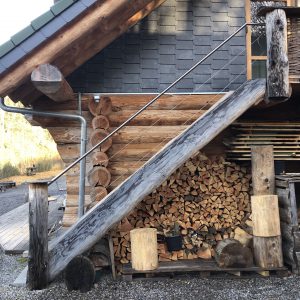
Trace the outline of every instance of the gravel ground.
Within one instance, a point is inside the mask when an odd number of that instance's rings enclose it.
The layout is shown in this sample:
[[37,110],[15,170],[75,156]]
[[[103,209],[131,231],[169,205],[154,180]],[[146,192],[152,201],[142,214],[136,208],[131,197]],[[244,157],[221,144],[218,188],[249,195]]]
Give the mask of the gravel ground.
[[[13,279],[23,267],[24,263],[19,262],[17,257],[13,257],[0,255],[0,267],[1,271],[0,290],[0,299],[7,300],[25,299],[36,300],[76,299],[80,300],[103,299],[153,299],[157,300],[178,299],[204,299],[208,300],[213,299],[219,300],[228,299],[232,300],[245,299],[270,299],[285,300],[300,299],[299,282],[299,277],[278,278],[228,279],[202,279],[195,275],[177,279],[149,280],[141,280],[137,279],[131,282],[122,281],[122,280],[113,281],[109,274],[103,274],[93,290],[87,293],[81,293],[77,291],[68,292],[64,284],[61,280],[53,283],[47,289],[40,291],[29,291],[25,288],[21,288],[11,287],[10,284]],[[3,274],[3,267],[5,270]]]
[[[77,291],[69,292],[64,285],[63,280],[59,279],[50,285],[47,289],[40,291],[29,291],[28,289],[10,286],[26,265],[26,261],[20,256],[15,256],[5,255],[0,251],[0,300],[37,300],[35,299],[43,300],[76,299],[80,300],[103,299],[144,299],[166,300],[169,299],[214,299],[218,300],[228,299],[232,300],[239,299],[264,299],[289,300],[300,299],[299,277],[295,276],[284,278],[270,277],[272,278],[230,279],[227,277],[220,279],[204,279],[195,275],[159,280],[143,280],[137,279],[131,282],[124,281],[120,280],[114,281],[109,273],[101,272],[99,281],[95,285],[94,289],[87,293],[83,294]],[[0,194],[0,215],[26,202],[27,185],[22,185],[18,187]],[[50,195],[64,194],[64,180],[62,179],[57,185],[53,184],[48,191]]]

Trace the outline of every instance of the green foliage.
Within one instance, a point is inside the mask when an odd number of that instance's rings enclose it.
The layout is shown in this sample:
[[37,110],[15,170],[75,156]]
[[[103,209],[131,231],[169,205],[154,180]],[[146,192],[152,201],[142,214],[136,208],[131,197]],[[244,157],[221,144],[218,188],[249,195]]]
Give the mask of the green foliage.
[[10,165],[12,164],[8,162],[7,164],[6,162],[0,170],[0,179],[6,178],[12,176],[20,175],[20,172],[18,168],[14,166]]

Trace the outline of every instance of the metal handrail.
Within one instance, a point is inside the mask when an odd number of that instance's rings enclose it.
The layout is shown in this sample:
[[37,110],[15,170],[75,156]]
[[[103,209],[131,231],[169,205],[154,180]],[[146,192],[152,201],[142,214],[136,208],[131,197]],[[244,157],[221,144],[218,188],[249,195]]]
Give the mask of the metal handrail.
[[244,23],[243,25],[216,47],[199,61],[170,85],[135,113],[128,119],[115,129],[107,136],[89,150],[82,156],[77,159],[65,169],[51,180],[48,185],[50,185],[62,176],[74,166],[92,152],[97,148],[103,143],[125,126],[132,120],[136,117],[146,109],[167,92],[186,76],[206,60],[220,48],[247,26],[261,26],[266,25],[263,23]]

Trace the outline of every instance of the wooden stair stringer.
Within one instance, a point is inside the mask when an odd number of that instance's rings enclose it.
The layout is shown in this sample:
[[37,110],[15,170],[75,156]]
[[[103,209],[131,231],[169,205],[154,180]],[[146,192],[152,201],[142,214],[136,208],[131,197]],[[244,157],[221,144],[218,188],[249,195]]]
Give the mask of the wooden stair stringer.
[[54,243],[49,248],[49,277],[51,281],[61,272],[74,257],[81,254],[89,249],[110,229],[131,212],[131,210],[151,192],[170,176],[173,172],[195,153],[201,149],[240,116],[249,108],[263,99],[266,84],[264,79],[256,79],[245,83],[233,93],[227,94],[214,105],[205,113],[198,118],[194,123],[171,141],[139,169],[92,209],[80,219]]

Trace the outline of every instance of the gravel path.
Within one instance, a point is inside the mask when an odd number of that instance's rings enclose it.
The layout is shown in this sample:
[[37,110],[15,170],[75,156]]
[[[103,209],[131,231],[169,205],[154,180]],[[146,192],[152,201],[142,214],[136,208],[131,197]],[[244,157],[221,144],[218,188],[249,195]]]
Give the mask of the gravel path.
[[[24,263],[18,262],[18,258],[0,255],[1,278],[0,287],[0,299],[7,300],[28,299],[33,300],[40,299],[38,300],[76,299],[80,300],[103,299],[130,299],[135,300],[153,299],[157,300],[178,299],[204,299],[208,300],[212,299],[221,300],[228,299],[232,300],[247,299],[264,299],[289,300],[300,299],[299,282],[299,277],[278,278],[230,279],[202,279],[195,275],[177,279],[149,280],[137,280],[129,282],[118,280],[114,282],[109,274],[104,274],[93,290],[84,294],[76,291],[68,292],[63,282],[59,281],[51,284],[48,289],[41,291],[29,291],[25,288],[18,288],[9,286],[11,279],[23,268]],[[2,273],[3,264],[5,265],[6,273]]]
[[[300,299],[299,277],[293,276],[286,278],[276,278],[230,279],[225,277],[221,279],[204,279],[197,276],[186,276],[173,279],[153,280],[136,280],[129,282],[120,280],[114,281],[109,273],[102,272],[100,279],[95,285],[94,289],[85,294],[76,291],[68,292],[62,280],[59,279],[50,285],[47,289],[40,291],[30,291],[24,288],[10,286],[26,265],[26,261],[22,257],[5,255],[0,251],[0,300],[43,300],[76,299],[80,300],[103,299],[129,299],[136,300],[153,299],[157,300],[180,299],[204,299],[209,300],[213,299],[220,300],[228,299],[232,300],[247,299],[289,300]],[[26,201],[27,185],[22,185],[16,188],[8,190],[4,193],[0,193],[0,215],[1,215],[22,204]],[[57,195],[65,193],[64,188],[64,180],[62,179],[57,185],[53,184],[49,190],[49,195]]]

